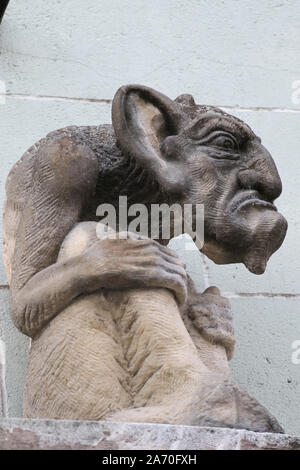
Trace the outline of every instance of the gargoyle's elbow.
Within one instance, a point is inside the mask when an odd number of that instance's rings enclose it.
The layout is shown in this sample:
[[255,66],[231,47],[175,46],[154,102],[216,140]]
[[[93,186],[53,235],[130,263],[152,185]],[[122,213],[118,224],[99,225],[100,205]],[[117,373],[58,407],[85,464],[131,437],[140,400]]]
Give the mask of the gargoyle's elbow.
[[21,293],[11,296],[10,303],[10,312],[12,320],[14,324],[19,330],[21,332],[29,337],[33,338],[40,328],[36,321],[33,320],[37,318],[34,306],[29,305],[24,298]]

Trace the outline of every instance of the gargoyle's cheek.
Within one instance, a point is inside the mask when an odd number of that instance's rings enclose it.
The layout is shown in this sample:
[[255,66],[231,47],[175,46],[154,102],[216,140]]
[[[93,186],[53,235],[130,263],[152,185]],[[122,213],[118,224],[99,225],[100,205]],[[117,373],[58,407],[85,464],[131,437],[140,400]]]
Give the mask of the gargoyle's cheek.
[[241,249],[242,258],[241,260],[245,265],[249,271],[255,274],[262,274],[266,268],[267,262],[271,256],[281,245],[285,237],[287,229],[287,221],[280,213],[263,207],[252,207],[254,208],[249,208],[242,214],[241,212],[241,221],[244,227],[248,229],[248,233],[246,238],[247,242],[245,247],[245,253]]
[[207,204],[210,197],[216,199],[216,193],[221,194],[224,186],[220,180],[216,167],[212,159],[208,159],[207,155],[194,153],[189,159],[186,166],[187,178],[186,186],[189,193],[190,202],[197,203]]

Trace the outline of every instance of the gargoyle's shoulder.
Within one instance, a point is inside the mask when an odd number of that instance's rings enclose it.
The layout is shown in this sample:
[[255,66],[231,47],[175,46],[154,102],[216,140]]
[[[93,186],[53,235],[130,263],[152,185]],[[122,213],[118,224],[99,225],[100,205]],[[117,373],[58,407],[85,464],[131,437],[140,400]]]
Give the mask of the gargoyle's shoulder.
[[52,131],[29,147],[19,160],[14,164],[9,173],[6,182],[6,191],[8,195],[12,182],[14,187],[19,179],[23,182],[25,174],[27,175],[27,179],[30,180],[31,169],[33,169],[35,161],[40,157],[42,148],[47,144],[66,138],[71,141],[76,145],[84,145],[90,148],[99,159],[102,150],[114,148],[116,147],[114,133],[111,125],[107,124],[96,126],[69,126]]

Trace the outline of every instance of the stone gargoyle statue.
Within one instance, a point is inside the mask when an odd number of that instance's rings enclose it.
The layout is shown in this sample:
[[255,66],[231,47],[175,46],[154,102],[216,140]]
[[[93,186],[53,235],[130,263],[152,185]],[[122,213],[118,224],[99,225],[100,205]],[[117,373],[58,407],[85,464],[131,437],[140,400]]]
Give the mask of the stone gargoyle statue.
[[30,418],[78,419],[147,422],[236,427],[259,431],[282,432],[282,428],[266,409],[234,382],[228,365],[235,343],[229,302],[215,286],[198,293],[176,253],[166,246],[168,241],[130,234],[124,239],[99,236],[96,211],[100,203],[112,203],[118,212],[118,196],[126,195],[130,204],[204,204],[204,242],[201,251],[216,263],[243,263],[252,273],[263,274],[269,258],[282,244],[287,228],[286,221],[272,203],[281,193],[282,185],[275,164],[259,138],[243,121],[214,107],[196,105],[191,95],[181,95],[174,101],[147,86],[130,85],[119,88],[112,103],[112,125],[68,127],[52,132],[31,147],[13,167],[7,179],[4,215],[4,259],[10,287],[10,304],[12,319],[18,329],[32,339],[25,381],[24,416]]

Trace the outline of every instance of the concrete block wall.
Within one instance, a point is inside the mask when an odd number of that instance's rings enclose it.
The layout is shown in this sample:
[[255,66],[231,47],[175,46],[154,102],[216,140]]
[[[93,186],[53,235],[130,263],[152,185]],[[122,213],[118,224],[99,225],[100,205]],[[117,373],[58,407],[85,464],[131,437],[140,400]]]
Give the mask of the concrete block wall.
[[[237,0],[151,0],[87,0],[83,2],[76,0],[31,1],[11,0],[0,28],[0,88],[5,94],[0,95],[0,201],[3,206],[5,180],[10,168],[32,143],[54,129],[73,124],[91,125],[110,122],[111,100],[118,87],[127,83],[140,83],[156,88],[173,98],[182,93],[192,93],[198,103],[217,105],[248,122],[275,158],[283,183],[283,192],[277,205],[289,222],[288,234],[282,248],[272,257],[264,276],[251,275],[242,265],[217,266],[199,254],[184,251],[182,240],[171,241],[185,261],[189,272],[202,290],[209,285],[216,285],[230,298],[235,315],[235,327],[238,340],[236,353],[231,365],[236,380],[273,412],[288,433],[300,434],[299,394],[300,390],[300,365],[292,361],[293,342],[300,339],[300,266],[299,257],[300,221],[299,213],[300,187],[299,183],[300,171],[300,104],[297,81],[300,77],[300,12],[297,0],[255,0],[241,2]],[[0,272],[0,337],[6,345],[6,382],[9,416],[21,416],[23,380],[29,341],[14,328],[9,317],[7,280],[1,263]]]

